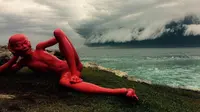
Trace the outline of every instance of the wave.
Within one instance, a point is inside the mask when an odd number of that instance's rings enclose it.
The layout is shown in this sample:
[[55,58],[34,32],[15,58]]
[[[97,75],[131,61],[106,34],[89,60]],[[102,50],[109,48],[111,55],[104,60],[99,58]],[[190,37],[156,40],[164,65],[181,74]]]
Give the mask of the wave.
[[[197,16],[193,15],[189,15],[178,21],[172,21],[164,26],[164,27],[159,29],[147,38],[138,38],[138,36],[145,35],[143,34],[147,32],[145,27],[136,28],[132,28],[132,31],[128,32],[124,30],[124,27],[118,27],[116,31],[108,29],[102,29],[98,30],[94,33],[95,32],[88,34],[90,38],[86,38],[85,46],[86,45],[91,47],[106,46],[125,47],[200,47],[200,20]],[[108,37],[105,41],[105,35],[109,33],[115,33],[122,37],[123,39],[124,32],[131,34],[131,39],[127,40],[126,41],[122,39],[118,40],[117,36],[116,39],[108,39]],[[137,35],[134,34],[137,32]],[[86,32],[84,33],[88,33],[90,32]],[[83,30],[86,31],[88,30]],[[104,36],[104,41],[103,39]]]

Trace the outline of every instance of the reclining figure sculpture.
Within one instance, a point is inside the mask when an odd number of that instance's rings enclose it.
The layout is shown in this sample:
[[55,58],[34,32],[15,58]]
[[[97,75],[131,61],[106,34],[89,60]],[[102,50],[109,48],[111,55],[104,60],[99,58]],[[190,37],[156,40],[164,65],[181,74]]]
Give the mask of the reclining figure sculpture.
[[[62,30],[58,28],[54,32],[54,37],[46,41],[40,43],[36,45],[36,49],[34,51],[32,48],[30,42],[27,37],[23,34],[17,34],[13,35],[9,38],[8,47],[9,51],[13,54],[13,57],[6,63],[1,66],[0,67],[0,73],[7,70],[11,70],[15,72],[19,70],[23,67],[26,66],[32,70],[34,71],[45,72],[49,72],[49,71],[53,72],[58,75],[60,76],[59,84],[64,85],[62,86],[68,87],[81,92],[90,93],[99,93],[115,95],[126,95],[127,97],[137,101],[138,99],[134,89],[130,88],[115,88],[117,89],[107,88],[101,87],[91,83],[85,82],[81,79],[81,71],[83,67],[83,66],[79,59],[77,52],[68,38]],[[45,51],[45,47],[46,48],[54,45],[58,43],[59,44],[59,48],[60,52],[64,55],[65,60],[61,60],[55,56]],[[20,57],[22,58],[18,61],[19,56]]]

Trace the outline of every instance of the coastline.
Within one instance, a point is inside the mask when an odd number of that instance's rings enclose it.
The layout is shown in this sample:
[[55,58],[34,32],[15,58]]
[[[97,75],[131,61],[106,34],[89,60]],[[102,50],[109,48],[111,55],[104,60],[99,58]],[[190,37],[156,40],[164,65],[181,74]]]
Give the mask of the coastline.
[[[126,79],[130,81],[132,81],[140,83],[144,83],[150,85],[154,84],[150,81],[139,79],[133,76],[127,75],[129,74],[123,71],[118,70],[110,68],[107,68],[97,64],[98,63],[92,62],[84,62],[83,64],[85,68],[87,68],[103,71],[108,72],[113,74],[119,77]],[[164,86],[165,86],[176,89],[182,89],[190,91],[193,91],[200,92],[200,89],[189,88],[185,87],[176,87],[165,85],[161,85]],[[157,85],[159,84],[155,84],[153,85]]]
[[123,71],[118,70],[110,68],[108,68],[101,66],[94,62],[87,62],[83,63],[84,67],[87,68],[95,69],[111,73],[122,78],[124,78],[128,80],[142,83],[151,84],[153,83],[151,81],[143,80],[136,78],[133,76],[129,76],[128,73],[127,73]]

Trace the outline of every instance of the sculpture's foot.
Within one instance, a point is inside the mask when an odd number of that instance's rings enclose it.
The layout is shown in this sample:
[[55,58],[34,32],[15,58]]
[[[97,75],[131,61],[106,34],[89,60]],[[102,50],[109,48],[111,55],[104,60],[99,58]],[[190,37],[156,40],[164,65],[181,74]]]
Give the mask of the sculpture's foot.
[[129,90],[128,88],[126,95],[127,97],[132,99],[136,101],[140,100],[139,99],[136,94],[135,91],[136,90],[134,90],[130,88]]

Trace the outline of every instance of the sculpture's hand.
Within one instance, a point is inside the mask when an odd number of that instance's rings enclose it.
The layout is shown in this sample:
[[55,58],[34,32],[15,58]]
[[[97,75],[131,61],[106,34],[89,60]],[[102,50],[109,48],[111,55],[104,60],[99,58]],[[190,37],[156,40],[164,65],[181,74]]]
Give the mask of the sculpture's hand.
[[78,83],[83,81],[81,78],[76,75],[72,75],[70,79],[70,83]]
[[20,57],[18,56],[13,56],[13,58],[12,58],[6,63],[1,66],[0,67],[0,72],[2,72],[11,67],[13,66],[11,65],[14,65],[18,59]]
[[136,94],[135,92],[136,91],[130,88],[127,90],[126,97],[127,95],[127,97],[132,99],[136,101],[139,101],[139,99]]

